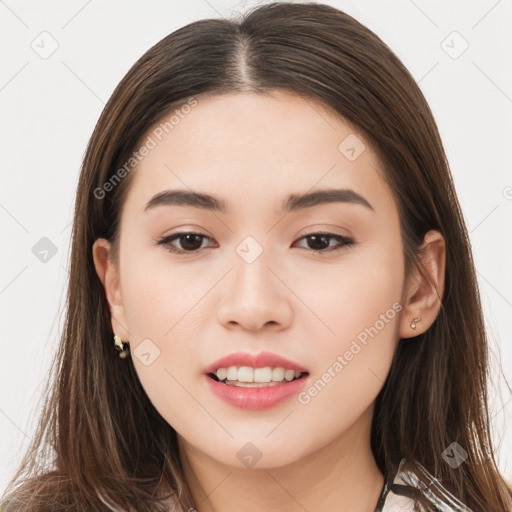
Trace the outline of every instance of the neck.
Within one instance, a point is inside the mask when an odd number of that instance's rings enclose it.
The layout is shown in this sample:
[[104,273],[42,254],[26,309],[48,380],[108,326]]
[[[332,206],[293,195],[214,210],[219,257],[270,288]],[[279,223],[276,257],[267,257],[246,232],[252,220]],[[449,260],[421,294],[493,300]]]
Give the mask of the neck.
[[282,512],[303,512],[307,510],[374,512],[385,479],[377,466],[370,447],[371,407],[349,429],[329,443],[298,460],[283,466],[272,468],[243,468],[231,466],[214,459],[189,444],[178,434],[180,453],[186,478],[191,490],[198,512],[254,512],[264,510],[278,510]]

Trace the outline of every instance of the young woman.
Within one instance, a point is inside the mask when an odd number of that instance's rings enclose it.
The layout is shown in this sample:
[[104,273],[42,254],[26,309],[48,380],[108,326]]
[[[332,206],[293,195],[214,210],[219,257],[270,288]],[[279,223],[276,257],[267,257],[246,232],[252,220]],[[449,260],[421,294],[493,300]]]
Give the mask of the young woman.
[[[4,497],[3,511],[86,511],[97,510],[164,511],[349,510],[356,512],[423,510],[504,512],[512,510],[512,491],[498,471],[492,446],[486,392],[488,359],[486,335],[468,236],[439,134],[430,110],[417,84],[391,50],[373,33],[342,11],[321,4],[275,3],[258,7],[239,20],[210,19],[192,23],[169,35],[144,54],[118,85],[99,119],[85,155],[76,198],[66,324],[38,434]],[[49,463],[40,467],[43,452]]]

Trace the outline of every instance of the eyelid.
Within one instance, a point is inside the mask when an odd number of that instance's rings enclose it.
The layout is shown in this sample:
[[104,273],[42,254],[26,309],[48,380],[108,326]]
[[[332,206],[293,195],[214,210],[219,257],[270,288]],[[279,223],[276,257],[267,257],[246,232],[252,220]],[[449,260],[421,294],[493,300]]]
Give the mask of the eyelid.
[[192,251],[187,251],[179,249],[174,248],[170,243],[174,241],[187,235],[198,235],[203,238],[208,240],[213,241],[213,238],[207,235],[199,230],[191,230],[189,231],[180,231],[166,235],[161,237],[156,240],[157,245],[162,245],[167,248],[170,246],[174,249],[168,249],[170,252],[180,254],[188,254],[192,255],[200,252],[200,250]]
[[335,226],[326,224],[325,223],[323,228],[319,222],[320,226],[317,224],[310,225],[300,230],[297,236],[298,238],[314,234],[322,234],[342,237],[348,239],[354,239],[353,235],[348,230],[343,228],[339,226]]

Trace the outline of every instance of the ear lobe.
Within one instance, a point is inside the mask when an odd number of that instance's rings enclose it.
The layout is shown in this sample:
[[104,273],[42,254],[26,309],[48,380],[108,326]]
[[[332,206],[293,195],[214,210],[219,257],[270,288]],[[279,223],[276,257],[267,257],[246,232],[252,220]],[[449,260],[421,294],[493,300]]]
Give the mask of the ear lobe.
[[111,244],[105,238],[99,238],[94,243],[92,249],[95,268],[99,278],[103,285],[110,310],[111,316],[112,329],[114,333],[121,337],[122,341],[127,341],[130,337],[127,325],[120,286],[119,271],[114,261],[110,259],[111,251]]
[[[437,231],[431,230],[424,236],[420,257],[423,269],[416,268],[412,271],[400,327],[400,338],[406,338],[416,336],[426,331],[435,320],[439,312],[444,291],[446,251],[444,236]],[[413,321],[416,325],[415,330],[410,326]],[[420,318],[420,321],[414,322],[414,318]]]

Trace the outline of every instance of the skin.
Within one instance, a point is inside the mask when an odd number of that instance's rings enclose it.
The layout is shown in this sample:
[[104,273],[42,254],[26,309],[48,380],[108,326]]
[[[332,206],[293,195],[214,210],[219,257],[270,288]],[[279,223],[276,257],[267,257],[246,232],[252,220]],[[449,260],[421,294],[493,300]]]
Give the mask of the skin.
[[[138,165],[121,214],[120,261],[111,261],[109,241],[98,239],[93,248],[94,263],[109,302],[114,332],[130,343],[133,362],[143,387],[157,410],[177,432],[185,471],[200,511],[263,511],[344,510],[373,512],[384,481],[370,450],[370,430],[374,402],[387,376],[398,338],[408,338],[426,331],[437,317],[444,288],[445,250],[443,237],[433,230],[426,234],[423,264],[429,276],[416,271],[406,283],[397,206],[383,179],[379,160],[362,134],[314,101],[278,91],[266,97],[249,92],[198,98],[198,104]],[[301,405],[295,397],[265,411],[243,411],[226,404],[211,393],[201,377],[203,369],[218,358],[235,351],[271,351],[295,361],[309,369],[311,384],[321,377],[365,327],[371,326],[397,302],[403,307],[309,403]],[[278,211],[286,195],[321,188],[352,188],[373,206],[374,211],[357,204],[331,203],[283,215]],[[215,195],[229,203],[227,215],[183,206],[161,206],[143,213],[145,205],[154,194],[171,188],[190,189]],[[160,237],[183,231],[207,234],[196,253],[174,254],[156,242]],[[327,231],[354,238],[356,244],[319,256],[317,247],[304,235]],[[236,253],[237,246],[249,234],[264,248],[262,254],[250,265]],[[354,133],[367,147],[353,162],[338,150],[339,143]],[[133,353],[146,337],[161,351],[159,357],[147,367]],[[245,466],[236,454],[249,441],[258,448],[262,458],[252,467]],[[340,246],[331,237],[323,247],[330,249]],[[183,238],[172,242],[179,249],[187,245]],[[410,325],[414,317],[422,317],[415,331]]]

